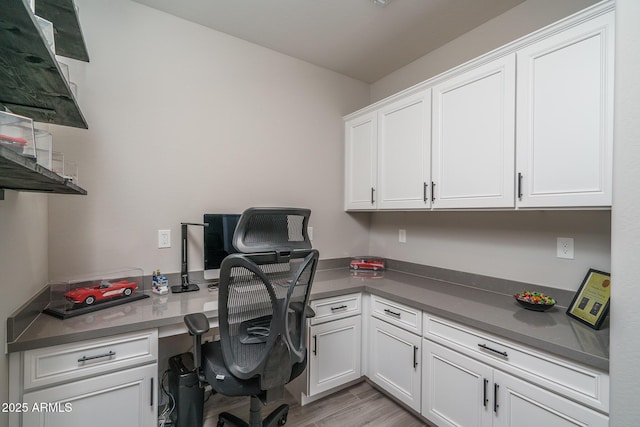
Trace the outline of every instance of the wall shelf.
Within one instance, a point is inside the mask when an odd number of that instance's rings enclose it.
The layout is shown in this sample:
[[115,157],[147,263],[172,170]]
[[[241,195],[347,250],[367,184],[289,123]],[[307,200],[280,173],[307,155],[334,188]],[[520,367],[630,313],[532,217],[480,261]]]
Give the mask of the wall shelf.
[[36,0],[35,9],[37,15],[52,22],[55,28],[55,34],[56,54],[86,62],[89,62],[89,55],[86,46],[78,17],[76,8],[73,0]]
[[45,192],[59,194],[67,194],[86,195],[87,191],[67,179],[56,174],[38,164],[34,158],[25,157],[6,147],[0,146],[0,200],[4,199],[2,189],[21,191]]
[[[2,13],[0,17],[0,86],[0,104],[17,114],[29,117],[35,121],[88,129],[86,121],[59,67],[54,55],[47,46],[34,15],[23,0],[3,0]],[[71,5],[73,15],[77,17],[71,0],[67,0]]]

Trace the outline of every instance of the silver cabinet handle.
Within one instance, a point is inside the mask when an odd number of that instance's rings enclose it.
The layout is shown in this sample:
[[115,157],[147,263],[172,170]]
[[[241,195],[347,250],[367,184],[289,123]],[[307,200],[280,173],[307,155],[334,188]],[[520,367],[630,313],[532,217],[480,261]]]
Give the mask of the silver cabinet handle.
[[117,354],[113,351],[109,351],[108,353],[92,356],[83,356],[82,358],[78,359],[78,363],[83,363],[87,361],[96,359],[100,358],[109,357],[115,356]]

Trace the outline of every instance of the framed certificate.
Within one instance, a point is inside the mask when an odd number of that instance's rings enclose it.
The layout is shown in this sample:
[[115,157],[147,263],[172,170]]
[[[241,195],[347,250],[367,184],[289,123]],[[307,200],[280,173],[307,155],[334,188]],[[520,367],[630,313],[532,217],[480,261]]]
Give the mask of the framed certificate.
[[599,329],[609,311],[610,289],[611,281],[610,274],[605,272],[599,271],[594,269],[590,269],[587,274],[567,310],[568,315],[589,326],[595,329]]

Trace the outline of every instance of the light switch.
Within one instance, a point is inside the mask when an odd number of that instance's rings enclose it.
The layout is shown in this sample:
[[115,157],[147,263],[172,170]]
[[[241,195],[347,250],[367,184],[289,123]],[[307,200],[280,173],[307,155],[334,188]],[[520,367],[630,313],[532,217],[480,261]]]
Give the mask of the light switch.
[[158,230],[158,248],[170,248],[171,246],[171,230]]

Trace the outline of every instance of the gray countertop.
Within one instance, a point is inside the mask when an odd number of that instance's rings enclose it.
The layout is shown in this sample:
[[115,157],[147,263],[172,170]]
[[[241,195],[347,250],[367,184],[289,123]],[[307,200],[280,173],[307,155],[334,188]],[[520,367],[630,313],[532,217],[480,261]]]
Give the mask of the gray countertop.
[[[427,313],[458,322],[462,324],[608,372],[609,368],[609,329],[607,324],[600,330],[595,330],[568,317],[564,307],[554,307],[545,313],[526,310],[519,306],[513,296],[396,271],[387,271],[375,277],[351,275],[346,268],[317,271],[312,293],[314,299],[361,291],[379,295],[422,310]],[[182,326],[183,316],[190,313],[203,312],[212,319],[217,317],[217,291],[210,291],[205,287],[198,292],[160,296],[153,294],[148,298],[63,320],[41,313],[21,335],[7,346],[9,352],[21,351],[151,328]]]

